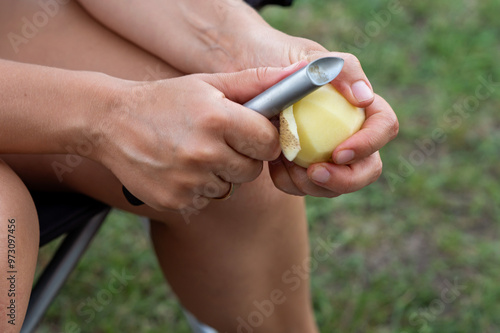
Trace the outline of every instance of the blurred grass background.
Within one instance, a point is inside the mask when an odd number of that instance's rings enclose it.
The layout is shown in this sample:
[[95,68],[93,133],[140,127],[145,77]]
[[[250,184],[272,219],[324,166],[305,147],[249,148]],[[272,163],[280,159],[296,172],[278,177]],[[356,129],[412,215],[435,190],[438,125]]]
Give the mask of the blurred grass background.
[[[273,26],[290,34],[313,39],[330,49],[354,53],[360,60],[376,92],[388,100],[398,115],[401,129],[398,138],[383,149],[384,173],[378,182],[360,191],[333,199],[307,198],[312,243],[319,236],[334,240],[337,248],[330,259],[321,262],[311,273],[315,312],[322,332],[375,332],[379,333],[442,332],[500,332],[500,187],[498,181],[500,174],[500,84],[483,85],[484,80],[500,82],[500,67],[497,62],[500,54],[500,2],[496,0],[385,1],[377,0],[340,1],[324,0],[297,0],[291,9],[266,8],[262,14]],[[117,211],[107,222],[49,311],[38,332],[190,332],[170,289],[165,285],[150,246],[137,217]],[[107,304],[90,306],[91,300],[108,287],[109,280],[124,272],[133,277],[122,292],[112,296]],[[41,249],[40,264],[47,260],[56,245],[52,244]]]

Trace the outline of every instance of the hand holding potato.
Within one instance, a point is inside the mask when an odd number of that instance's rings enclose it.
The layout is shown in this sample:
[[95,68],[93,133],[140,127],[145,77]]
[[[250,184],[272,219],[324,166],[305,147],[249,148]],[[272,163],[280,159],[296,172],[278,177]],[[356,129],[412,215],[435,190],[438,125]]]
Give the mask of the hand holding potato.
[[[343,70],[335,80],[331,83],[345,98],[352,105],[361,108],[365,108],[366,119],[360,130],[338,146],[332,153],[332,163],[320,163],[314,164],[305,169],[281,157],[269,164],[271,176],[276,187],[287,193],[297,195],[309,195],[323,197],[333,197],[358,190],[374,182],[380,175],[382,171],[382,163],[378,150],[397,135],[399,125],[395,113],[387,102],[381,97],[373,93],[372,88],[356,57],[350,54],[334,52],[329,52],[317,43],[309,40],[289,36],[275,31],[276,36],[273,43],[265,46],[267,58],[261,57],[249,66],[274,65],[285,66],[305,59],[310,61],[327,56],[342,57],[345,61]],[[280,39],[282,43],[275,42]]]

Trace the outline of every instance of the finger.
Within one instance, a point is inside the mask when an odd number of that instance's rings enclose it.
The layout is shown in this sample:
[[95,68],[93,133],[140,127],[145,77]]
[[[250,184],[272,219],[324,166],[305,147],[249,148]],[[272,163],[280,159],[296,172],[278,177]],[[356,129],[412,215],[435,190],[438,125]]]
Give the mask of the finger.
[[203,76],[204,80],[209,83],[224,94],[229,100],[242,104],[248,101],[278,82],[307,64],[305,60],[284,68],[278,67],[263,67],[251,69],[233,73],[224,73],[220,74]]
[[372,103],[374,99],[374,95],[372,86],[364,72],[358,59],[353,55],[348,53],[331,52],[327,53],[314,53],[307,58],[311,61],[321,57],[330,56],[335,56],[344,59],[344,64],[341,73],[332,81],[332,85],[353,105],[362,108],[366,107]]
[[229,118],[223,133],[223,137],[226,143],[233,149],[240,154],[249,158],[261,161],[270,161],[276,159],[280,154],[281,150],[279,142],[279,134],[277,129],[268,119],[253,111],[238,104],[228,101],[232,105],[228,106]]
[[398,132],[399,124],[396,115],[388,103],[380,96],[376,95],[374,102],[365,109],[366,119],[361,129],[338,146],[334,151],[332,155],[334,161],[338,164],[346,164],[361,160],[379,150],[390,141],[395,138]]
[[169,190],[162,197],[167,198],[166,205],[161,203],[160,207],[169,207],[177,211],[182,211],[188,209],[195,209],[199,210],[204,208],[210,203],[212,199],[224,197],[231,190],[231,184],[222,179],[214,174],[209,172],[201,174],[197,172],[188,172],[188,174],[179,177],[182,181],[174,186],[170,186]]
[[297,190],[310,196],[319,197],[331,198],[339,196],[341,193],[334,192],[327,188],[322,187],[312,182],[308,174],[307,169],[301,167],[292,162],[290,162],[285,159],[284,164],[286,168],[290,178]]
[[220,198],[224,197],[231,189],[231,183],[214,174],[211,174],[207,182],[201,186],[195,189],[195,193],[209,199]]
[[[243,103],[254,97],[269,87],[297,70],[306,64],[306,60],[285,68],[275,68],[267,67],[247,70],[235,73],[208,75],[202,76],[203,79],[223,94],[224,106],[230,118],[228,124],[224,130],[224,137],[228,145],[240,153],[254,159],[270,161],[275,159],[280,155],[279,138],[277,130],[266,118],[250,109],[244,107],[237,103]],[[219,119],[213,119],[213,123],[219,123]]]
[[292,180],[287,168],[284,163],[288,162],[282,155],[279,158],[273,161],[269,162],[269,171],[273,182],[275,187],[286,193],[291,195],[302,196],[306,195],[307,193],[300,191]]
[[380,177],[382,170],[382,162],[379,153],[377,152],[353,164],[347,165],[338,165],[331,163],[318,163],[309,167],[307,171],[309,178],[317,185],[336,193],[342,194],[354,192],[374,182]]
[[281,157],[275,161],[270,162],[269,166],[271,177],[275,186],[282,191],[291,195],[302,196],[308,195],[318,197],[325,197],[330,198],[338,196],[340,194],[331,191],[315,184],[308,177],[307,170],[287,160],[282,155]]
[[262,161],[246,157],[233,150],[231,150],[233,157],[224,158],[222,163],[213,167],[213,171],[214,175],[226,182],[231,183],[244,183],[253,181],[259,176],[262,171],[263,167]]

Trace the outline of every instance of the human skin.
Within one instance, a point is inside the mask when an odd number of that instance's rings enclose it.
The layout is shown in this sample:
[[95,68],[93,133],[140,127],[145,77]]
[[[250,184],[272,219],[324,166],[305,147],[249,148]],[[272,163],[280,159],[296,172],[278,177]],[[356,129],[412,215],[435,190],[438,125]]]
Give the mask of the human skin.
[[0,267],[1,276],[0,283],[0,331],[5,333],[18,332],[24,319],[25,309],[28,302],[33,278],[35,271],[39,240],[39,235],[37,215],[35,207],[28,190],[21,180],[10,168],[7,164],[0,160],[0,178],[1,182],[0,191],[0,258],[1,256]]
[[[333,159],[337,164],[319,163],[305,170],[281,158],[271,165],[271,175],[277,187],[290,194],[332,197],[357,190],[376,180],[381,175],[382,165],[378,150],[398,134],[398,121],[390,106],[374,92],[356,57],[350,54],[328,51],[320,45],[312,41],[287,35],[271,27],[253,10],[239,0],[203,1],[189,0],[178,2],[156,0],[147,2],[133,1],[131,5],[116,11],[119,0],[113,0],[104,2],[96,0],[80,0],[83,6],[105,25],[186,73],[207,72],[224,72],[264,66],[287,66],[305,59],[309,61],[326,56],[339,56],[345,60],[344,69],[332,84],[352,104],[359,107],[366,107],[374,103],[373,107],[367,109],[367,119],[361,131],[337,147],[333,153]],[[178,34],[178,28],[193,32],[188,36]],[[179,40],[173,48],[171,40]],[[148,25],[143,23],[148,17]]]
[[[24,153],[38,151],[47,154],[40,156],[3,155],[4,158],[30,188],[78,191],[117,207],[152,218],[152,236],[162,270],[183,304],[202,320],[222,331],[234,331],[237,325],[236,318],[246,316],[255,310],[252,302],[268,299],[271,291],[277,288],[286,291],[287,300],[255,331],[270,332],[316,332],[310,305],[307,274],[299,288],[292,291],[281,276],[291,267],[299,264],[309,257],[303,199],[282,193],[333,196],[368,185],[379,176],[381,165],[376,151],[395,135],[396,121],[390,107],[379,97],[361,103],[353,101],[352,84],[361,80],[369,83],[352,56],[321,51],[315,43],[293,38],[272,30],[250,8],[242,9],[255,27],[252,31],[274,36],[276,55],[244,57],[240,54],[230,57],[240,60],[231,62],[217,57],[203,57],[217,61],[203,64],[207,68],[198,68],[200,54],[187,52],[179,59],[168,60],[147,41],[151,33],[140,29],[150,27],[129,20],[135,16],[122,11],[141,12],[141,2],[132,2],[112,16],[118,23],[107,22],[94,13],[107,28],[98,23],[74,3],[65,6],[38,35],[16,53],[6,43],[1,49],[0,58],[14,60],[15,64],[3,62],[5,73],[15,68],[26,77],[41,78],[44,86],[53,88],[39,91],[34,104],[46,106],[48,119],[54,120],[45,126],[31,127],[41,131],[31,136],[45,140],[14,142],[11,137],[27,129],[17,120],[18,132],[10,122],[10,137],[2,137],[2,153]],[[184,72],[206,72],[229,71],[259,66],[286,66],[304,58],[311,59],[327,53],[346,57],[346,69],[334,83],[355,105],[366,106],[370,121],[360,136],[343,147],[355,150],[356,158],[347,165],[324,165],[333,177],[320,185],[310,178],[314,170],[297,169],[277,159],[278,149],[269,144],[278,138],[275,129],[255,114],[221,97],[220,92],[241,103],[293,70],[274,69],[219,76],[204,75],[148,84],[139,81],[180,76]],[[241,160],[241,173],[226,180],[244,183],[230,200],[223,202],[203,201],[188,221],[176,209],[186,203],[193,206],[193,197],[199,194],[187,185],[174,186],[177,179],[166,172],[165,151],[147,151],[173,142],[165,137],[159,142],[152,129],[133,128],[136,123],[157,125],[163,114],[178,107],[158,108],[183,95],[170,92],[175,87],[192,88],[191,84],[204,94],[220,103],[211,109],[215,113],[227,107],[229,115],[210,115],[205,105],[200,108],[201,99],[184,112],[203,111],[211,120],[204,137],[187,137],[192,143],[211,142],[232,160]],[[131,108],[120,121],[102,121],[107,132],[101,135],[67,126],[61,116],[62,112],[97,112],[88,118],[94,124],[118,101]],[[48,154],[67,152],[66,146],[75,148],[89,138],[101,138],[92,154],[59,181],[51,165],[57,161],[64,163],[66,156]],[[35,3],[3,5],[1,13],[9,13],[9,20],[2,19],[2,34],[18,29],[22,18],[39,10]],[[227,121],[223,128],[244,142],[254,145],[249,157],[220,143],[224,140],[212,132]],[[214,197],[222,195],[228,190],[228,184],[199,169],[198,184],[215,181],[220,193],[208,193]],[[150,206],[131,207],[121,193],[122,182]],[[258,129],[258,136],[232,128],[239,123],[230,119],[232,111]],[[200,50],[219,53],[220,48],[207,46],[206,39],[191,39],[187,38],[175,42],[182,50],[183,40],[194,45],[200,40]],[[144,36],[144,42],[134,44],[134,37],[117,27],[126,16],[135,34]],[[45,98],[62,86],[70,97],[70,105],[57,98]],[[167,19],[159,20],[151,20],[154,31],[172,31]],[[133,145],[140,159],[127,162],[128,155],[119,148]],[[98,3],[82,2],[90,13],[105,10]],[[160,66],[159,77],[151,77],[145,68]],[[78,98],[86,81],[90,83],[88,95]],[[273,180],[261,161],[275,160],[270,167]],[[4,110],[19,110],[2,104],[2,116],[9,115]],[[140,177],[128,177],[138,169],[144,168]],[[42,67],[24,67],[20,62],[38,64]],[[64,68],[70,71],[62,73],[45,66]],[[151,12],[163,12],[154,8],[145,9],[144,16]],[[233,27],[234,38],[245,34]],[[23,92],[26,86],[20,81],[17,93]],[[2,89],[12,85],[12,81],[3,81]],[[210,9],[194,7],[188,13]],[[191,95],[183,97],[186,103],[193,102]],[[215,152],[204,147],[205,157]],[[174,128],[164,115],[166,128]],[[132,42],[119,37],[108,29],[112,29]],[[248,36],[248,44],[258,43]],[[28,113],[34,108],[23,105]],[[242,6],[234,1],[227,5]],[[68,117],[70,122],[81,117]],[[226,156],[217,155],[218,162]],[[3,118],[1,124],[13,118]],[[48,141],[56,146],[44,146]],[[66,29],[71,22],[70,34]]]

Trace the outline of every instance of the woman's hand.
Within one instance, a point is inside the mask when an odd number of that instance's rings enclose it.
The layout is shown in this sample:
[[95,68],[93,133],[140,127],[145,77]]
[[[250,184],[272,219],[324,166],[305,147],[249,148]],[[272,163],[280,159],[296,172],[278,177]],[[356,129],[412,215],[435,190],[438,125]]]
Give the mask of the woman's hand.
[[334,197],[361,189],[377,180],[382,171],[382,163],[378,150],[397,135],[397,120],[390,106],[380,96],[376,95],[374,101],[365,109],[366,119],[360,131],[356,133],[338,146],[333,152],[332,157],[335,163],[316,163],[305,169],[287,160],[282,156],[269,164],[271,175],[276,186],[287,193],[297,195],[309,195],[321,197]]
[[262,162],[276,159],[280,153],[277,129],[263,116],[242,106],[244,102],[290,74],[291,69],[261,68],[230,74],[208,74],[192,75],[162,81],[138,83],[126,81],[114,96],[110,111],[101,116],[96,127],[101,138],[98,151],[94,158],[109,168],[127,188],[130,192],[152,207],[159,210],[172,209],[179,210],[187,206],[199,209],[208,203],[208,199],[224,196],[229,190],[231,183],[241,183],[253,181],[262,171]]
[[371,84],[363,71],[357,58],[350,54],[334,52],[329,52],[317,43],[304,39],[289,36],[275,30],[266,32],[267,37],[262,43],[260,48],[254,45],[255,52],[250,53],[242,59],[241,64],[248,66],[286,66],[305,59],[311,61],[321,57],[330,56],[342,57],[345,61],[341,74],[331,83],[351,104],[359,107],[366,108],[366,118],[362,129],[337,147],[332,154],[333,163],[320,163],[312,165],[307,169],[302,168],[287,160],[282,156],[269,164],[271,175],[276,187],[287,193],[298,195],[308,195],[324,197],[333,197],[358,190],[374,182],[380,175],[382,171],[382,163],[378,151],[388,142],[396,137],[398,130],[398,120],[390,105],[382,98],[374,94]]

